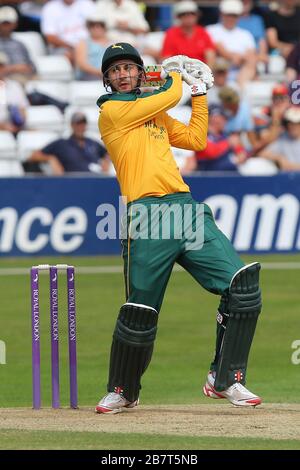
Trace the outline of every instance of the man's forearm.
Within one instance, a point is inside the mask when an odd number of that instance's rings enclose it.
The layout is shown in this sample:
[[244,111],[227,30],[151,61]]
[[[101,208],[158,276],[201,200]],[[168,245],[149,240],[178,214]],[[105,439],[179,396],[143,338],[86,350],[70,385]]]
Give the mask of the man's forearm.
[[28,161],[35,162],[47,162],[52,158],[57,158],[53,155],[45,154],[45,153],[39,150],[35,151],[34,151],[29,158]]
[[72,49],[72,46],[68,43],[60,39],[58,36],[54,35],[46,35],[46,39],[48,43],[49,44],[55,47],[63,47],[67,48]]
[[8,74],[16,73],[27,74],[32,74],[34,71],[31,65],[27,64],[12,64],[5,66],[5,69]]

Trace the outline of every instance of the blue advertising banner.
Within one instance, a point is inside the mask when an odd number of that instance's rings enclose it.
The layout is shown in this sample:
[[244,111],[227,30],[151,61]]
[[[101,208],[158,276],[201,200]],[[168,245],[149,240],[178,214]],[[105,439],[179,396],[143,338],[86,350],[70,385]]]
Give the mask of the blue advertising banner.
[[[119,199],[119,187],[115,178],[86,177],[55,178],[28,177],[0,180],[0,256],[59,255],[67,254],[80,255],[120,254],[119,225],[118,221],[122,214],[122,205]],[[218,225],[233,243],[236,249],[242,253],[292,253],[300,250],[299,204],[300,198],[300,174],[292,173],[268,177],[214,176],[193,176],[186,179],[196,200],[206,202],[212,208]],[[107,215],[116,223],[107,227]]]

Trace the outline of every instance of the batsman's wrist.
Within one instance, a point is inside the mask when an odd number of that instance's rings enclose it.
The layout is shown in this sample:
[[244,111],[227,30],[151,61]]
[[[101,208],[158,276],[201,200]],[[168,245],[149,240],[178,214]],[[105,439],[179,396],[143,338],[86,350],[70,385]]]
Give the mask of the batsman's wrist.
[[191,96],[203,96],[207,94],[207,92],[205,84],[201,83],[197,84],[194,84],[190,85]]

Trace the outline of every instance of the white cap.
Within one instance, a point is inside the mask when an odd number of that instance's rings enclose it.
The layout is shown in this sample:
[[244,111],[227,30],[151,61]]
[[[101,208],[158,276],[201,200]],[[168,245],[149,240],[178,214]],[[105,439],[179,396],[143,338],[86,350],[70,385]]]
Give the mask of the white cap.
[[294,106],[289,108],[288,108],[284,114],[284,119],[289,122],[294,123],[300,124],[300,108],[296,106]]
[[220,3],[219,8],[221,13],[224,14],[241,15],[243,12],[243,3],[239,0],[222,0]]
[[11,7],[7,6],[5,6],[0,8],[0,23],[5,22],[9,22],[14,23],[18,21],[18,16],[15,9]]
[[174,15],[177,16],[178,16],[185,13],[197,13],[198,11],[198,7],[196,3],[194,1],[190,0],[181,0],[183,1],[178,1],[174,6]]
[[91,13],[86,17],[86,21],[91,22],[97,22],[102,23],[106,25],[107,21],[104,15],[97,11],[95,12],[91,14]]

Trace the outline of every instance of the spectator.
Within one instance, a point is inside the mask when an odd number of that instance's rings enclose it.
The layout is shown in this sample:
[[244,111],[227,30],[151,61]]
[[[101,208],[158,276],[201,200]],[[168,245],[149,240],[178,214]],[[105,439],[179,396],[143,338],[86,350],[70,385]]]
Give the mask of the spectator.
[[106,21],[103,16],[98,13],[87,17],[87,27],[89,34],[89,38],[81,40],[75,48],[75,63],[77,67],[78,75],[78,80],[96,80],[101,78],[101,63],[104,52],[110,42],[107,36],[106,27]]
[[8,59],[5,53],[0,52],[0,77],[1,85],[5,87],[4,92],[5,102],[0,102],[0,130],[5,130],[15,134],[24,127],[26,116],[26,108],[29,104],[22,87],[19,83],[7,77],[6,67],[8,63]]
[[270,106],[255,111],[252,115],[253,115],[255,138],[255,152],[256,154],[266,147],[270,143],[277,139],[284,130],[282,124],[283,116],[285,112],[290,106],[290,100],[288,87],[284,84],[279,83],[272,89],[272,101]]
[[204,61],[206,63],[211,67],[213,66],[215,59],[215,47],[210,36],[205,29],[198,24],[198,20],[199,16],[197,4],[191,0],[182,0],[184,1],[177,2],[174,7],[174,13],[178,23],[176,26],[173,26],[166,31],[161,54],[163,59],[172,56],[181,54]]
[[300,18],[300,8],[297,6],[298,0],[280,0],[278,9],[274,11],[270,11],[266,20],[268,44],[271,50],[278,50],[283,57],[287,58],[288,56],[299,39],[300,31],[299,32]]
[[277,164],[283,171],[300,171],[300,107],[294,106],[288,109],[284,114],[284,120],[283,120],[286,131],[274,142],[267,147],[260,155],[271,160]]
[[237,26],[238,21],[242,14],[243,10],[243,3],[239,0],[222,0],[219,7],[221,14],[221,22],[215,25],[211,25],[206,28],[210,34],[216,45],[218,54],[227,60],[231,63],[231,78],[234,79],[236,78],[241,88],[250,80],[254,78],[256,74],[256,69],[257,57],[255,43],[252,35],[247,31]]
[[196,152],[197,163],[198,163],[197,169],[201,171],[237,171],[237,166],[245,161],[247,154],[240,142],[238,136],[234,135],[228,136],[225,131],[227,120],[223,109],[220,106],[214,105],[209,107],[208,141],[206,149],[200,152]]
[[227,86],[220,90],[219,95],[225,114],[228,120],[225,127],[225,131],[228,135],[235,134],[239,136],[243,146],[247,148],[249,155],[255,155],[271,141],[271,135],[274,135],[275,129],[269,129],[269,134],[264,136],[256,131],[250,106],[246,99],[241,99],[239,93],[232,87]]
[[109,159],[104,147],[94,140],[86,137],[87,119],[84,113],[79,112],[75,112],[71,118],[72,135],[66,139],[59,139],[49,144],[41,150],[33,152],[28,162],[31,163],[48,163],[54,175],[60,175],[69,172],[107,172],[109,168]]
[[40,33],[40,13],[42,6],[49,0],[35,0],[31,1],[21,0],[2,0],[1,4],[12,6],[16,11],[18,16],[18,20],[17,29],[18,32],[35,31]]
[[246,132],[248,136],[251,143],[252,140],[250,136],[254,129],[254,124],[251,115],[251,111],[250,107],[248,103],[245,99],[241,99],[238,92],[233,88],[226,86],[221,89],[219,93],[219,97],[221,101],[226,117],[227,116],[228,120],[225,127],[227,134],[234,133],[241,133]]
[[246,30],[252,34],[254,38],[258,55],[258,61],[267,64],[268,62],[268,47],[266,39],[266,33],[264,23],[262,17],[251,12],[254,6],[253,0],[243,0],[243,13],[238,22],[238,26]]
[[288,87],[285,84],[279,83],[274,86],[272,93],[272,101],[270,106],[252,109],[252,114],[254,125],[255,140],[256,142],[255,149],[256,153],[278,138],[283,131],[282,122],[284,112],[290,107],[290,100]]
[[89,15],[93,14],[95,6],[92,0],[53,0],[45,4],[42,10],[41,30],[45,37],[49,46],[50,52],[56,54],[65,55],[73,64],[74,60],[74,48],[79,42],[79,41],[88,37],[88,32],[86,26],[86,19]]
[[30,79],[34,73],[35,69],[25,46],[20,42],[12,38],[12,33],[15,29],[17,25],[17,21],[18,17],[16,11],[12,7],[6,6],[0,8],[0,50],[5,53],[8,59],[8,64],[5,65],[5,74],[11,78],[20,82],[23,83]]
[[96,3],[96,11],[103,15],[104,11],[107,19],[107,27],[112,41],[119,42],[133,42],[137,47],[139,46],[137,38],[138,35],[143,35],[149,31],[149,25],[144,16],[138,4],[133,0],[98,0]]
[[295,80],[300,79],[300,40],[299,40],[290,53],[287,58],[287,63],[286,76],[288,83],[290,83]]

